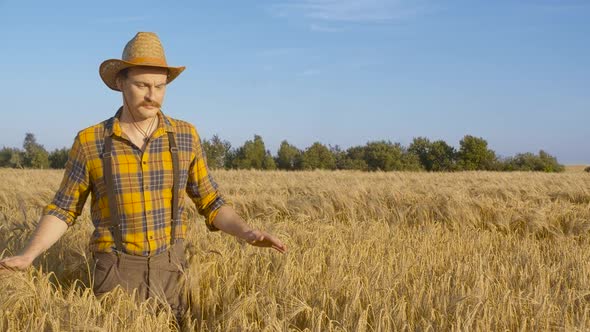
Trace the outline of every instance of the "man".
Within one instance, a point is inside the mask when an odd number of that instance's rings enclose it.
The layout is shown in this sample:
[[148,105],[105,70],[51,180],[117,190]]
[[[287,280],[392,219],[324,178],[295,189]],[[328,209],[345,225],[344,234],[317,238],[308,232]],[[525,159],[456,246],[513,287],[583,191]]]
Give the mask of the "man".
[[286,246],[275,237],[263,231],[250,228],[225,202],[208,170],[197,131],[191,124],[165,116],[161,110],[166,88],[186,67],[168,67],[160,40],[155,33],[139,32],[126,46],[121,60],[111,58],[100,65],[100,77],[109,88],[122,92],[123,104],[114,117],[79,132],[74,141],[61,185],[52,202],[47,206],[29,243],[19,255],[0,260],[0,269],[23,270],[30,266],[34,259],[54,244],[76,220],[82,210],[88,195],[92,193],[91,216],[95,229],[90,241],[90,249],[95,255],[93,291],[99,296],[119,286],[130,292],[136,292],[138,300],[156,298],[168,303],[178,318],[187,308],[178,280],[186,265],[183,240],[186,234],[186,222],[180,218],[185,207],[182,193],[186,192],[211,231],[220,230],[240,238],[253,245],[273,248],[282,253],[286,251]]

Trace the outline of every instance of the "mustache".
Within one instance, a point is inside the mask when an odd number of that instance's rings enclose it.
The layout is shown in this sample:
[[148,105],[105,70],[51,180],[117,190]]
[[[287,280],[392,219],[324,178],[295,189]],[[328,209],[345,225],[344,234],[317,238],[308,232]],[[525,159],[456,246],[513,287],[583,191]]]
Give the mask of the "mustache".
[[145,102],[141,102],[138,106],[149,106],[154,107],[161,108],[161,104],[155,101],[143,101]]

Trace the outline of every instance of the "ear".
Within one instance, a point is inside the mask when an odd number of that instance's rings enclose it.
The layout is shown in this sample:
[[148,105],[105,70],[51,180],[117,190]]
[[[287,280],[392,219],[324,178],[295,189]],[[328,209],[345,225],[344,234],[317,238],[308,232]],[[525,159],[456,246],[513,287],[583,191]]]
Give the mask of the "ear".
[[122,89],[123,84],[122,79],[120,75],[119,74],[116,78],[116,85],[119,90],[123,90]]

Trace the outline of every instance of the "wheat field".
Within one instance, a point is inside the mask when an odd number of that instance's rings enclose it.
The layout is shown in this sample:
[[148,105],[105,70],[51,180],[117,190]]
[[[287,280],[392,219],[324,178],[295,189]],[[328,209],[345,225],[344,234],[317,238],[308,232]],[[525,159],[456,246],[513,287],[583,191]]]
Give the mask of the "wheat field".
[[565,172],[584,172],[587,167],[590,167],[590,165],[583,165],[579,164],[577,165],[566,165],[565,168]]
[[[453,173],[410,173],[214,171],[215,178],[235,209],[251,224],[276,234],[289,248],[287,255],[249,246],[225,234],[208,232],[193,207],[185,213],[190,223],[186,254],[191,264],[185,276],[193,303],[186,330],[207,331],[491,331],[590,330],[590,174],[582,172],[556,174],[475,172]],[[76,224],[26,272],[0,276],[0,331],[174,331],[171,312],[154,309],[153,303],[136,304],[130,296],[118,291],[98,301],[90,291],[88,239],[92,230],[88,204]],[[34,228],[44,205],[50,201],[61,180],[62,171],[1,169],[0,174],[0,256],[9,256],[22,248]]]

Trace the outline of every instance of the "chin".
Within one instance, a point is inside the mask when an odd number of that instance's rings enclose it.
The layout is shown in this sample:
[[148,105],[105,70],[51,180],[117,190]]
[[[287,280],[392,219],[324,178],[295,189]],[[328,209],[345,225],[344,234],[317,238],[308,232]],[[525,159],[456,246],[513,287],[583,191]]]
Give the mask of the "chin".
[[158,108],[139,107],[138,112],[139,113],[140,113],[143,118],[150,118],[156,116],[160,109]]

